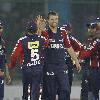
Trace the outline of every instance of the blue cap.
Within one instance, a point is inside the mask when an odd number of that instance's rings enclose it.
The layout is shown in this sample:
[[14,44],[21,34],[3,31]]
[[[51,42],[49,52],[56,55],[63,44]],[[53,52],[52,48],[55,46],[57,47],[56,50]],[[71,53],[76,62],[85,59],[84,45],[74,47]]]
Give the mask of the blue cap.
[[36,22],[32,20],[33,21],[31,21],[27,23],[27,28],[26,26],[27,31],[31,33],[35,33],[37,30],[37,26]]
[[97,17],[96,20],[98,22],[100,22],[100,17]]
[[87,27],[93,29],[97,27],[97,23],[90,23],[86,25]]

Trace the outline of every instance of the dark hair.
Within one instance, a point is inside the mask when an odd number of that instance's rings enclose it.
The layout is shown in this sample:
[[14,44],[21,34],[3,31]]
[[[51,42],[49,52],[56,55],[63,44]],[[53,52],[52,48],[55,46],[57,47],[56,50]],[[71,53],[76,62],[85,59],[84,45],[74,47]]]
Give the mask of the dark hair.
[[50,14],[51,15],[58,16],[58,13],[54,11],[49,11],[48,14],[47,18],[49,19]]
[[91,29],[95,29],[97,27],[97,23],[89,23],[88,25],[87,23],[87,27]]
[[32,20],[33,21],[28,22],[26,28],[26,30],[30,33],[35,33],[37,30],[37,26],[36,22]]

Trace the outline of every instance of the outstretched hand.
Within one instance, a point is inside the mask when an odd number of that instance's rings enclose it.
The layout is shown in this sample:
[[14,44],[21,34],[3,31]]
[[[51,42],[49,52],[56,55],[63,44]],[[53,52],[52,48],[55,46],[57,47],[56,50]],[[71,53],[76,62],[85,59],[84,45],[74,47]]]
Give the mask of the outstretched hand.
[[9,85],[10,85],[12,81],[11,76],[6,76],[6,84]]
[[46,24],[46,20],[41,16],[39,14],[36,18],[36,22],[37,24],[38,30],[45,31]]

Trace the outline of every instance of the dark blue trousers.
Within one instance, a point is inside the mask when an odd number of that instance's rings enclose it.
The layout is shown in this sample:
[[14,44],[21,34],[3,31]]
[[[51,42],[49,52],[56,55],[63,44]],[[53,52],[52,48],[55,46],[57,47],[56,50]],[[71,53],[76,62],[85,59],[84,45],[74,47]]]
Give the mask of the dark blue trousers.
[[[23,100],[39,100],[39,95],[40,85],[42,78],[42,69],[43,71],[42,66],[35,66],[37,67],[32,66],[30,67],[24,66],[22,69],[23,81],[22,79],[23,85],[23,98],[22,96]],[[31,99],[28,99],[29,98]]]
[[70,92],[71,90],[71,89],[73,78],[73,69],[75,65],[74,66],[70,56],[66,56],[66,63],[68,67],[68,74],[70,87]]
[[0,77],[0,100],[3,100],[4,96],[4,77]]
[[90,90],[91,92],[91,88],[90,75],[90,68],[89,70],[88,66],[81,66],[83,67],[82,72],[82,76],[81,89],[81,100],[88,100],[88,94]]
[[[99,96],[100,82],[100,69],[98,68],[91,68],[91,66],[85,64],[85,66],[83,66],[82,75],[81,91],[81,100],[91,100],[89,98],[93,97],[92,98],[92,100],[99,100]],[[91,93],[91,96],[88,94]]]
[[95,100],[99,100],[99,96],[100,84],[100,68],[91,68],[91,81],[90,79],[91,83],[91,89],[94,96]]
[[58,100],[69,100],[70,92],[70,88],[68,76],[68,70],[66,64],[63,65],[59,64],[46,64],[44,70],[44,78],[43,82],[44,92],[44,100],[55,100],[57,92],[58,88],[59,89],[58,98]]

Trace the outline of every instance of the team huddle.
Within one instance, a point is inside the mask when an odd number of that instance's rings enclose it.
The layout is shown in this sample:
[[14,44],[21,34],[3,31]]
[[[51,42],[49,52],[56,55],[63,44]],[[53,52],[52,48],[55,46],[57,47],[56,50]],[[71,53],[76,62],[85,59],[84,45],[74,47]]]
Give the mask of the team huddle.
[[[9,63],[6,62],[6,56],[4,43],[1,37],[0,38],[0,58],[1,60],[0,65],[1,63],[0,70],[0,100],[3,100],[4,96],[4,67],[2,67],[6,65],[6,74],[8,85],[11,81],[11,77],[10,77],[8,69],[11,69],[15,67],[18,58],[20,54],[20,61],[22,73],[23,94],[22,99],[23,100],[39,100],[40,94],[40,90],[42,87],[41,100],[70,100],[71,89],[73,77],[73,68],[76,68],[79,73],[82,69],[82,74],[81,93],[80,100],[90,100],[90,98],[92,98],[91,100],[99,100],[99,93],[100,85],[99,87],[100,79],[99,77],[100,73],[100,63],[99,65],[100,59],[100,41],[98,37],[97,39],[97,34],[99,33],[100,29],[100,22],[98,21],[91,23],[87,24],[88,38],[85,43],[82,43],[69,34],[73,31],[72,30],[71,24],[65,24],[58,28],[59,16],[55,11],[50,11],[47,16],[47,20],[45,20],[42,16],[38,15],[36,19],[29,22],[28,22],[25,35],[18,40],[12,52]],[[1,22],[0,25],[0,31],[3,27],[2,23]],[[58,98],[56,98],[56,95],[58,95]]]

